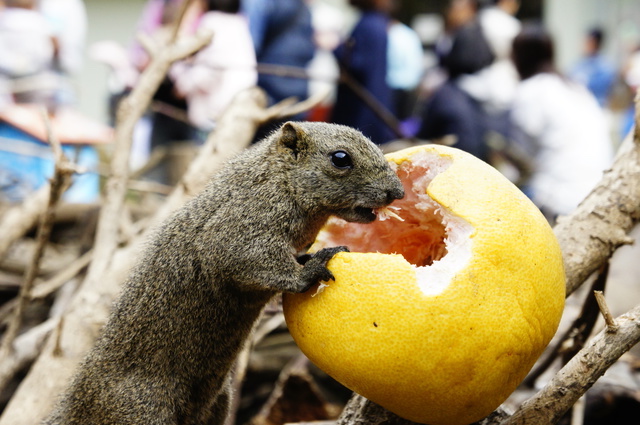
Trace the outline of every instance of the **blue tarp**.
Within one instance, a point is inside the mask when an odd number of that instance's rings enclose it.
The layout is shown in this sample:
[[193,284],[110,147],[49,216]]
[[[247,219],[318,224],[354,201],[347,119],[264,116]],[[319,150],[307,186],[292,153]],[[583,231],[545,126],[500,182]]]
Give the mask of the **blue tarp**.
[[[46,183],[53,176],[54,166],[53,154],[49,145],[7,123],[0,121],[0,199],[10,202],[19,202]],[[71,203],[89,203],[97,201],[99,196],[99,177],[97,170],[99,160],[97,151],[93,146],[85,145],[63,145],[63,153],[87,172],[74,176],[72,185],[63,196],[64,201]]]

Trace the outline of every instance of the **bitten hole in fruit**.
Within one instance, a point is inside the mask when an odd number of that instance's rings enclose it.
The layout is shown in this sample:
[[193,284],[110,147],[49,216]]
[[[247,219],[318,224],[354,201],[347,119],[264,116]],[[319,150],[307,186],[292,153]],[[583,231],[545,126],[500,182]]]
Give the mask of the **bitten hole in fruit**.
[[396,171],[402,182],[405,190],[405,198],[392,202],[393,212],[403,219],[381,216],[372,223],[368,224],[350,223],[338,218],[331,218],[318,237],[321,246],[347,245],[352,252],[375,252],[389,254],[395,253],[403,255],[406,260],[417,267],[416,272],[421,289],[427,294],[437,294],[445,288],[457,271],[467,264],[471,256],[471,236],[474,228],[463,219],[450,213],[427,194],[427,187],[436,176],[446,170],[451,165],[451,160],[429,152],[418,152],[397,167]]

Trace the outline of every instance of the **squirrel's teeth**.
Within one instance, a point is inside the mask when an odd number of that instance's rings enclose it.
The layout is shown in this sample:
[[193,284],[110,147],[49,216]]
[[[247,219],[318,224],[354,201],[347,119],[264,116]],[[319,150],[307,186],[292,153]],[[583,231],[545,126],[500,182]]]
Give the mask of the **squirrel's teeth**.
[[400,211],[400,207],[390,206],[386,206],[388,207],[379,208],[374,211],[380,221],[384,221],[391,218],[401,221],[405,220],[395,212],[392,210]]

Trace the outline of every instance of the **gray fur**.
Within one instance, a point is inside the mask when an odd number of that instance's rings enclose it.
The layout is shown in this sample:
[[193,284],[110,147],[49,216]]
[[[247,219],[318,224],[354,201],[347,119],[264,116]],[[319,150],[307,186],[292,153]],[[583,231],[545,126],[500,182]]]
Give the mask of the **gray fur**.
[[[329,215],[335,214],[351,221],[371,221],[371,216],[354,207],[380,208],[403,196],[402,185],[376,146],[358,132],[347,127],[320,123],[287,123],[277,132],[238,156],[213,177],[206,189],[177,212],[162,225],[131,274],[100,338],[85,359],[60,403],[45,423],[58,425],[157,424],[203,425],[224,422],[228,407],[228,375],[234,361],[266,303],[278,292],[303,292],[318,281],[332,278],[325,264],[341,247],[323,250],[311,256],[303,266],[297,262],[295,254],[310,244]],[[331,164],[329,153],[342,149],[352,156],[354,168],[342,171]]]

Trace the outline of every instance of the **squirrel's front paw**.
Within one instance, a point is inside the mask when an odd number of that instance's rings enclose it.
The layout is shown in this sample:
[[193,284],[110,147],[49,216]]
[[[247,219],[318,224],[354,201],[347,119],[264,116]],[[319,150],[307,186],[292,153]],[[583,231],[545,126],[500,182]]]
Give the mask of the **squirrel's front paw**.
[[348,248],[345,246],[337,246],[339,247],[324,248],[308,257],[304,263],[303,273],[300,292],[305,292],[313,286],[321,281],[325,281],[334,280],[334,276],[326,267],[327,263],[333,256],[339,252],[349,252]]

